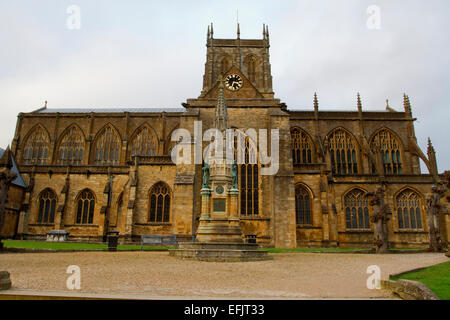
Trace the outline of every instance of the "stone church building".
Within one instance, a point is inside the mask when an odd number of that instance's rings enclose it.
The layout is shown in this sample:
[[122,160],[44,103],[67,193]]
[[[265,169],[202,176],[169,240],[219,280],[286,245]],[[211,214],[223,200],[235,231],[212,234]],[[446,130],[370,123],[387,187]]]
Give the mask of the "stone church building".
[[[11,150],[25,185],[17,215],[16,238],[43,239],[48,231],[61,229],[69,231],[69,240],[97,241],[103,239],[108,231],[118,230],[122,242],[138,241],[141,235],[176,235],[181,239],[191,237],[198,227],[201,208],[202,165],[192,163],[175,165],[169,156],[176,143],[170,140],[174,130],[182,128],[194,133],[194,122],[202,121],[204,131],[213,127],[218,95],[218,79],[226,79],[224,94],[230,127],[242,129],[279,129],[279,170],[275,175],[261,176],[261,162],[238,165],[240,223],[244,234],[256,234],[258,243],[264,246],[288,248],[311,246],[368,247],[373,245],[372,208],[366,194],[376,190],[381,178],[387,183],[386,200],[391,212],[388,226],[391,245],[397,247],[426,247],[429,240],[427,225],[426,200],[431,191],[434,176],[421,173],[410,100],[404,95],[404,111],[382,106],[379,111],[364,111],[359,94],[355,99],[355,110],[322,111],[316,94],[309,110],[298,110],[281,102],[274,94],[269,51],[270,45],[268,28],[264,27],[262,40],[240,39],[239,30],[236,39],[215,39],[212,27],[208,29],[205,67],[201,95],[197,98],[187,100],[179,109],[54,109],[45,107],[32,112],[19,114]],[[450,226],[448,216],[442,215],[444,242],[448,242],[447,230]],[[371,156],[376,150],[381,156],[381,177]],[[247,154],[253,153],[254,143],[244,135]],[[431,144],[428,151],[434,153]]]

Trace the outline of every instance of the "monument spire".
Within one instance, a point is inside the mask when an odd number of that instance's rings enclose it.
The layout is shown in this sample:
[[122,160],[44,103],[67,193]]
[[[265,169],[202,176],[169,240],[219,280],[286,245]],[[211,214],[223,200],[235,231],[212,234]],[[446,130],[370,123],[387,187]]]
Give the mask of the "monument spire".
[[215,113],[215,119],[214,124],[216,129],[220,130],[222,132],[228,128],[228,118],[226,102],[224,94],[224,79],[221,77],[219,80],[219,88],[217,101]]

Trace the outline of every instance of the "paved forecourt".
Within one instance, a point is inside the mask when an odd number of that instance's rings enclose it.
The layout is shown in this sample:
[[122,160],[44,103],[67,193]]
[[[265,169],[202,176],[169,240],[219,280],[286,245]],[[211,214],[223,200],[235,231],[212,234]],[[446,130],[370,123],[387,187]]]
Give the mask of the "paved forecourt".
[[[51,291],[64,292],[68,295],[84,295],[92,297],[146,297],[159,299],[172,297],[193,299],[206,297],[212,298],[282,299],[353,298],[361,299],[374,298],[390,298],[389,292],[381,290],[368,290],[366,284],[368,277],[367,268],[373,265],[380,266],[382,279],[387,279],[390,274],[397,273],[420,267],[424,267],[448,261],[443,254],[424,253],[416,254],[391,254],[387,255],[359,254],[290,253],[272,254],[274,260],[240,263],[226,263],[191,261],[182,261],[169,256],[167,252],[78,252],[74,253],[34,253],[20,254],[16,253],[0,254],[0,270],[10,271],[13,290],[23,293]],[[80,266],[81,275],[81,290],[68,290],[66,283],[71,274],[67,274],[67,268],[72,265]]]

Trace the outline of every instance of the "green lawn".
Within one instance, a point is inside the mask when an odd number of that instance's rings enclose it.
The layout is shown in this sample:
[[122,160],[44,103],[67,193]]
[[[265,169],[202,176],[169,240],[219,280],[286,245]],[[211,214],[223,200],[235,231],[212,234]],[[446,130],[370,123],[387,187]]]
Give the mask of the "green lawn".
[[[61,250],[102,250],[106,251],[108,248],[107,244],[100,244],[78,243],[56,242],[34,241],[26,241],[6,240],[2,241],[6,248],[13,248],[36,249],[50,249],[58,251]],[[131,250],[133,251],[137,251],[141,249],[141,245],[118,245],[118,250],[127,251]],[[144,245],[144,251],[166,251],[169,249],[166,247],[156,247],[148,246]]]
[[391,280],[395,280],[404,279],[416,281],[420,282],[424,284],[436,294],[440,299],[445,300],[450,300],[450,262],[446,262],[441,264],[429,267],[425,269],[418,271],[412,272],[396,277],[392,277]]
[[368,250],[370,249],[344,248],[296,248],[292,249],[274,248],[261,248],[260,250],[268,251],[269,253],[273,253],[294,252],[307,252],[305,253],[312,252],[351,252],[364,250]]
[[[3,240],[4,246],[8,248],[40,249],[63,250],[107,250],[107,244],[99,244],[58,242],[32,241]],[[312,252],[354,252],[364,250],[369,250],[369,248],[297,248],[293,249],[281,248],[260,248],[260,250],[264,250],[270,253],[297,252],[309,253]],[[134,251],[141,249],[140,245],[118,245],[118,250]],[[144,250],[149,251],[168,251],[167,247],[144,246]],[[397,251],[404,251],[413,250],[415,249],[391,249]]]
[[[260,250],[264,250],[269,252],[270,253],[296,252],[310,253],[313,252],[352,252],[367,251],[372,249],[370,248],[296,248],[292,249],[282,248],[260,248]],[[407,252],[413,250],[420,250],[422,249],[414,248],[396,248],[394,249],[389,249],[392,251],[399,252],[403,252],[401,251]]]

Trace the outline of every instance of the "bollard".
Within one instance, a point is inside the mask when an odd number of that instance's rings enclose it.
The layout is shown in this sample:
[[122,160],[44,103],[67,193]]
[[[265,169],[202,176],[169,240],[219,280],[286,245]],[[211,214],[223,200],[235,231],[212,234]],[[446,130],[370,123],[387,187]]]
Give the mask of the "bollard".
[[0,290],[7,290],[11,288],[11,283],[10,276],[9,272],[5,271],[0,271]]
[[119,236],[119,232],[117,231],[112,231],[108,232],[108,251],[117,251],[118,240]]

